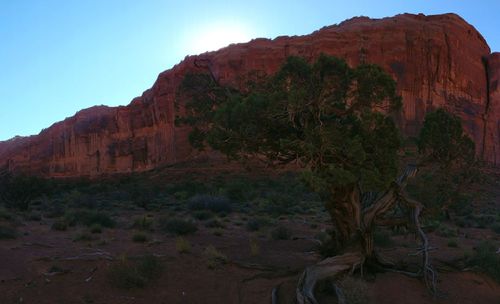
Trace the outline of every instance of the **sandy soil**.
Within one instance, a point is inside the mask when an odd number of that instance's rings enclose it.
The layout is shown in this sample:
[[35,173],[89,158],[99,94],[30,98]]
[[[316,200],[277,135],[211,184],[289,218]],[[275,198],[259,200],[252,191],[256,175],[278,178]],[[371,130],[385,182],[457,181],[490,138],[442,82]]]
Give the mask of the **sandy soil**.
[[[145,212],[125,211],[118,216],[119,225],[112,229],[104,229],[103,233],[93,235],[95,240],[83,242],[73,242],[74,237],[84,227],[73,227],[65,231],[55,231],[50,228],[53,220],[45,219],[35,222],[23,221],[18,228],[22,235],[14,240],[0,240],[0,303],[80,304],[91,303],[115,304],[150,303],[270,303],[272,288],[279,286],[280,303],[293,303],[295,287],[300,271],[306,266],[317,262],[320,258],[314,250],[316,244],[310,238],[327,226],[327,219],[322,219],[317,227],[311,228],[310,222],[318,219],[308,218],[282,219],[281,223],[291,229],[294,237],[290,240],[273,240],[265,233],[249,233],[239,220],[241,215],[232,213],[228,218],[222,236],[215,236],[212,230],[199,225],[200,230],[194,234],[186,237],[192,247],[191,253],[179,254],[175,247],[175,237],[158,232],[149,233],[150,242],[144,243],[134,243],[131,238],[135,231],[129,227],[130,219]],[[462,229],[458,238],[459,248],[451,248],[446,245],[447,239],[431,233],[431,241],[438,249],[432,255],[435,264],[439,270],[439,297],[432,297],[419,280],[394,273],[381,273],[368,279],[368,291],[373,303],[448,303],[459,304],[471,303],[500,304],[500,285],[484,275],[471,272],[461,272],[449,266],[482,239],[498,240],[498,235],[487,229]],[[164,262],[164,270],[160,278],[142,289],[123,290],[112,286],[107,275],[109,267],[123,256],[132,257],[146,254],[155,254]],[[387,257],[407,263],[418,262],[407,254],[414,251],[412,236],[395,236],[394,241],[401,246],[397,250],[383,247],[380,251]],[[208,269],[203,252],[211,244],[228,257],[229,262],[215,269]],[[253,257],[250,248],[250,238],[256,238],[260,253]],[[249,265],[279,266],[280,270],[252,269]],[[49,273],[49,269],[56,266],[64,272],[56,274]],[[320,295],[321,299],[333,301],[331,296]]]

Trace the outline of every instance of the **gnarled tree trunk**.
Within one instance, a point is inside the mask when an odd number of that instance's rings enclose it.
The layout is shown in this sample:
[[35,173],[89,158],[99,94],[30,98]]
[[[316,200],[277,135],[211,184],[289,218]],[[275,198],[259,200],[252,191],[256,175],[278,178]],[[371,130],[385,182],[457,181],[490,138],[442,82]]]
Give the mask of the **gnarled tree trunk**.
[[338,255],[324,260],[315,265],[308,267],[301,276],[297,288],[297,303],[302,304],[318,304],[313,294],[317,282],[324,279],[335,279],[347,272],[352,272],[363,265],[367,261],[377,261],[378,258],[374,250],[373,239],[374,225],[385,215],[399,203],[408,209],[410,214],[408,220],[420,237],[422,242],[421,251],[424,255],[421,275],[430,289],[434,290],[435,276],[429,261],[427,253],[428,247],[428,241],[420,227],[419,216],[422,205],[405,197],[403,191],[408,179],[416,174],[416,166],[408,166],[403,173],[390,187],[387,191],[364,207],[362,194],[358,187],[353,185],[332,191],[332,199],[326,203],[326,208],[331,216],[334,227],[334,240],[338,249]]

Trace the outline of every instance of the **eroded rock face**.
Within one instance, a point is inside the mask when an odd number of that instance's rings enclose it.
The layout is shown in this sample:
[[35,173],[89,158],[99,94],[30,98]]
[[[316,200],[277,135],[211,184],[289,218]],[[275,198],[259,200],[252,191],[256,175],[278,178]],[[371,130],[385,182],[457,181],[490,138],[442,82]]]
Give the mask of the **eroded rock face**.
[[498,165],[500,164],[500,53],[497,52],[490,55],[487,61],[487,68],[489,84],[489,98],[487,104],[487,110],[484,117],[485,123],[485,128],[484,133],[485,135],[483,151],[483,159],[488,162]]
[[0,163],[9,169],[50,176],[76,176],[123,172],[142,171],[188,159],[194,155],[187,140],[187,129],[176,127],[174,121],[178,109],[174,106],[176,90],[187,71],[203,71],[212,73],[222,84],[241,86],[243,76],[275,73],[287,56],[296,55],[312,60],[322,53],[345,58],[350,65],[355,66],[363,62],[379,64],[398,81],[398,90],[403,98],[403,109],[395,119],[406,136],[417,136],[426,112],[439,107],[443,107],[461,117],[467,132],[471,135],[476,143],[477,153],[493,164],[500,164],[499,132],[500,102],[500,61],[498,53],[490,55],[490,49],[481,35],[471,26],[458,16],[451,14],[431,16],[405,14],[383,19],[354,18],[337,25],[326,27],[307,36],[279,37],[273,40],[265,39],[256,39],[248,43],[229,46],[218,51],[189,57],[171,69],[160,74],[153,87],[124,107],[111,108],[102,106],[86,109],[30,138],[18,139],[15,144],[0,141]]

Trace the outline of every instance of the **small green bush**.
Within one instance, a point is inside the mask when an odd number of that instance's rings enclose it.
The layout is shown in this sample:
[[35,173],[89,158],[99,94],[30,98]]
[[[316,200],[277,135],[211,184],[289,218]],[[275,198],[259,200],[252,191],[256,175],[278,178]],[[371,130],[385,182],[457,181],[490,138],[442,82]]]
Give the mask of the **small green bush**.
[[239,202],[247,200],[252,193],[251,188],[251,187],[248,182],[248,181],[241,179],[236,178],[238,179],[230,179],[225,186],[225,191],[224,191],[228,198],[234,201],[239,201]]
[[183,201],[187,199],[190,195],[191,194],[185,191],[179,191],[174,193],[173,194],[173,195],[176,200]]
[[64,215],[66,210],[66,207],[62,201],[58,200],[54,200],[52,201],[47,201],[44,203],[43,210],[43,215],[47,218],[56,218],[60,217]]
[[497,223],[493,224],[491,228],[495,233],[500,234],[500,223]]
[[147,235],[142,232],[136,232],[133,236],[132,238],[133,242],[142,243],[146,242],[148,240]]
[[131,226],[135,229],[144,230],[152,230],[153,222],[153,220],[145,215],[135,219],[133,225]]
[[441,224],[438,228],[436,232],[436,234],[442,237],[456,237],[458,234],[457,229]]
[[51,227],[52,230],[61,231],[66,231],[68,227],[68,225],[66,221],[62,220],[58,220],[54,222]]
[[57,265],[53,265],[48,269],[47,273],[63,273],[65,270],[61,267]]
[[456,248],[458,247],[458,243],[456,239],[450,239],[449,241],[448,239],[447,246],[449,247]]
[[271,231],[271,236],[273,240],[286,240],[290,239],[291,235],[291,231],[287,228],[283,226],[278,226]]
[[41,214],[42,213],[33,211],[28,214],[27,219],[30,221],[40,221],[42,218]]
[[190,210],[209,210],[216,213],[228,213],[232,210],[230,202],[226,197],[207,195],[195,195],[189,199],[187,205]]
[[251,256],[258,256],[260,253],[260,247],[257,239],[255,238],[250,238],[249,242],[250,248],[250,252]]
[[222,265],[227,263],[228,259],[224,254],[217,250],[214,246],[210,245],[205,249],[204,254],[204,255],[207,260],[207,264],[208,268],[213,269],[217,268]]
[[205,223],[205,227],[210,228],[225,228],[225,225],[220,220],[216,219],[210,219]]
[[288,194],[272,192],[264,198],[258,199],[258,205],[259,209],[268,214],[274,216],[278,216],[286,214],[291,214],[292,209],[298,204],[297,197],[293,197],[292,195]]
[[89,229],[91,233],[96,234],[102,233],[102,226],[99,224],[94,224],[89,228],[91,229]]
[[114,263],[108,270],[108,279],[113,287],[124,289],[141,288],[145,287],[151,282],[160,277],[163,270],[163,266],[160,260],[154,256],[146,256],[133,260],[126,258],[126,257],[119,261]]
[[197,220],[201,220],[201,221],[209,219],[213,217],[214,216],[212,212],[205,210],[198,210],[194,212],[193,213],[193,217],[197,219]]
[[216,236],[222,236],[224,234],[224,230],[221,228],[217,228],[213,230],[213,234]]
[[191,250],[191,246],[189,242],[185,239],[182,237],[178,237],[176,240],[176,248],[177,252],[182,253],[189,253]]
[[65,218],[69,224],[69,225],[73,226],[78,224],[87,226],[91,226],[95,224],[99,224],[103,227],[109,228],[113,228],[115,225],[115,221],[107,213],[91,210],[75,210],[77,211],[70,212],[66,214]]
[[86,232],[81,232],[77,234],[76,234],[74,238],[73,239],[74,242],[85,241],[91,241],[93,240],[93,236],[90,233]]
[[246,225],[247,230],[250,231],[257,231],[261,229],[263,227],[268,226],[272,224],[272,222],[269,218],[263,217],[257,217],[255,218],[249,219]]
[[492,227],[496,222],[496,217],[492,215],[480,215],[474,217],[476,224],[477,227],[479,228],[486,229],[484,228]]
[[498,247],[491,242],[487,241],[482,241],[476,248],[473,256],[467,259],[467,264],[472,267],[476,267],[493,278],[498,282],[500,282],[500,254],[497,253]]
[[441,224],[439,220],[435,219],[428,218],[424,218],[422,222],[422,228],[425,232],[430,233],[436,231],[436,229],[438,229]]
[[161,218],[159,224],[161,230],[165,232],[172,233],[178,235],[184,235],[191,234],[197,231],[197,225],[192,222],[181,219],[174,218],[172,219],[165,218]]
[[204,193],[207,191],[207,187],[204,183],[188,180],[190,181],[182,181],[182,182],[170,185],[168,192],[174,195],[177,200],[184,200],[190,197],[199,193]]
[[8,211],[6,209],[0,208],[0,220],[11,220],[13,217],[13,215]]
[[17,237],[17,233],[15,229],[4,225],[0,225],[0,240],[3,239],[14,239]]

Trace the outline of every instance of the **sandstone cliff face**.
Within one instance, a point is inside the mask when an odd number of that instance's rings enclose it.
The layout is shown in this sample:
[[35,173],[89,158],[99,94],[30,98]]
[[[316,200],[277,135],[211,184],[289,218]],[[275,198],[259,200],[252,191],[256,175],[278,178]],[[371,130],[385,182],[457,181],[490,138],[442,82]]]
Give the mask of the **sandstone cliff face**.
[[500,103],[500,56],[496,53],[490,55],[490,49],[480,34],[471,26],[458,16],[451,14],[431,16],[405,14],[376,20],[363,17],[351,19],[340,24],[323,28],[307,36],[279,37],[273,40],[257,39],[245,44],[232,45],[217,51],[189,57],[171,69],[160,74],[153,87],[124,107],[111,108],[102,106],[86,109],[30,138],[19,140],[15,146],[8,142],[0,143],[0,162],[10,170],[50,176],[76,176],[149,170],[160,165],[175,163],[193,157],[187,138],[187,129],[175,127],[174,122],[176,111],[174,106],[176,89],[187,71],[209,71],[222,83],[240,87],[242,75],[255,74],[272,74],[277,70],[287,56],[296,55],[312,60],[322,53],[343,57],[353,66],[363,62],[379,64],[397,80],[399,91],[403,98],[403,109],[396,119],[404,134],[411,136],[417,135],[426,112],[439,107],[443,107],[461,117],[467,131],[476,143],[477,153],[493,164],[500,165],[499,131]]
[[487,60],[487,74],[489,82],[488,91],[489,89],[489,98],[487,102],[486,110],[484,118],[485,124],[484,128],[485,139],[484,137],[483,157],[485,161],[498,165],[500,164],[500,53],[492,53]]

